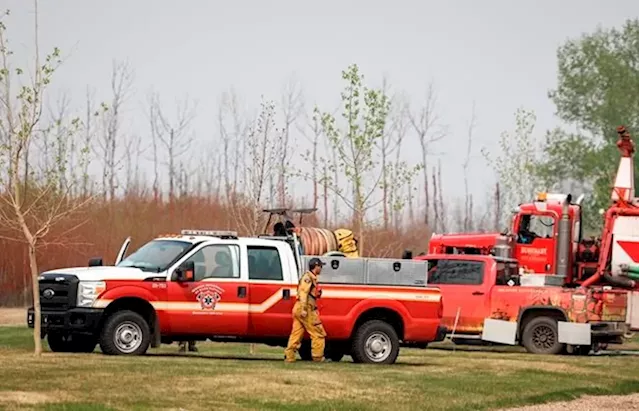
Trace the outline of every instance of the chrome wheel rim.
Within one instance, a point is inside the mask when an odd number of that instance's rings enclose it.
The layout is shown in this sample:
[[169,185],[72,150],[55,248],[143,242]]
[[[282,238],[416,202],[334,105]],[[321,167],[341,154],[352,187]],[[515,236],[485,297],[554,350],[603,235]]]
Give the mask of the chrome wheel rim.
[[392,345],[389,337],[385,334],[377,332],[370,335],[367,339],[365,343],[365,354],[371,361],[376,362],[381,362],[387,359],[391,353],[391,349]]
[[126,353],[131,353],[140,347],[142,340],[142,330],[136,323],[129,321],[119,324],[114,335],[114,342],[119,351]]

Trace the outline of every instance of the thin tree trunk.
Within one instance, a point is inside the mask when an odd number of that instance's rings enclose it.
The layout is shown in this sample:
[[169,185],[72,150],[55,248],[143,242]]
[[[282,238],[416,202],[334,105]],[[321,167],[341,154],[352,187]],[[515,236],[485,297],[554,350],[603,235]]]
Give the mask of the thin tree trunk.
[[33,239],[31,239],[28,244],[29,252],[29,259],[31,275],[33,300],[34,306],[34,331],[33,335],[34,341],[34,355],[40,355],[42,351],[41,332],[41,310],[40,306],[39,283],[38,279],[39,275],[36,257],[36,246]]
[[[438,232],[440,219],[439,212],[438,201],[434,201],[434,230],[432,231]],[[434,199],[438,199],[438,188],[436,172],[436,168],[434,166],[432,169],[433,191],[433,195]]]

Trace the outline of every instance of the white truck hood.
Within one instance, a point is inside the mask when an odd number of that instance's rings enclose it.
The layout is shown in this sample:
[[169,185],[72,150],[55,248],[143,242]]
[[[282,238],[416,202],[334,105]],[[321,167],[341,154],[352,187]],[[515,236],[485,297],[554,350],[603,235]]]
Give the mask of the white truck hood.
[[108,266],[98,266],[94,267],[86,267],[64,268],[47,271],[41,274],[68,274],[77,276],[80,281],[94,281],[117,280],[142,280],[151,276],[161,276],[165,274],[161,273],[152,273],[147,271],[143,271],[137,268]]

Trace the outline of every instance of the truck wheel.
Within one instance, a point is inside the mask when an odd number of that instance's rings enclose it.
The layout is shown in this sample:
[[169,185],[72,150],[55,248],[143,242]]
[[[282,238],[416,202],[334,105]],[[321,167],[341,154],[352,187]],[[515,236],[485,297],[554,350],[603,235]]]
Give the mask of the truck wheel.
[[344,356],[345,355],[341,352],[337,351],[332,351],[334,352],[329,352],[328,358],[333,362],[340,362]]
[[105,354],[114,355],[141,355],[145,353],[150,345],[151,335],[149,326],[142,316],[135,312],[126,310],[113,313],[105,322],[100,337],[100,345],[101,349]]
[[559,354],[565,346],[558,341],[558,332],[557,321],[549,317],[537,317],[532,319],[524,326],[523,339],[522,343],[529,353],[553,355]]
[[395,362],[399,353],[399,340],[395,329],[389,324],[383,321],[377,320],[370,320],[361,325],[356,332],[352,342],[351,354],[355,363],[363,363],[390,364]]
[[56,352],[92,353],[93,352],[97,343],[95,337],[82,335],[71,335],[56,333],[49,333],[47,337],[47,341],[51,351]]
[[298,352],[302,361],[311,361],[312,359],[311,344],[309,340],[303,340],[299,349]]
[[72,344],[68,335],[56,333],[48,333],[47,338],[47,342],[52,352],[72,352],[71,347]]

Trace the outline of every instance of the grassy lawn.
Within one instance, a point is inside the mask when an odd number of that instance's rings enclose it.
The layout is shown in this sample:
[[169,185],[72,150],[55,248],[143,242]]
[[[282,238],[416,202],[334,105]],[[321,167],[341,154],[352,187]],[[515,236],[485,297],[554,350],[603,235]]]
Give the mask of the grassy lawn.
[[[283,364],[281,349],[257,345],[255,355],[249,355],[249,345],[199,343],[200,354],[177,355],[177,344],[162,347],[143,357],[113,357],[100,354],[55,354],[47,352],[37,359],[30,352],[32,345],[30,329],[22,327],[0,327],[0,409],[71,410],[110,410],[114,409],[193,410],[215,409],[234,410],[376,410],[380,409],[407,410],[454,410],[489,409],[569,399],[585,394],[626,394],[638,392],[638,356],[632,356],[532,356],[515,349],[482,351],[457,347],[455,351],[446,345],[426,350],[403,349],[395,366],[370,366],[353,364],[348,357],[340,363],[315,364],[302,362]],[[626,348],[637,349],[637,336],[634,345]]]

